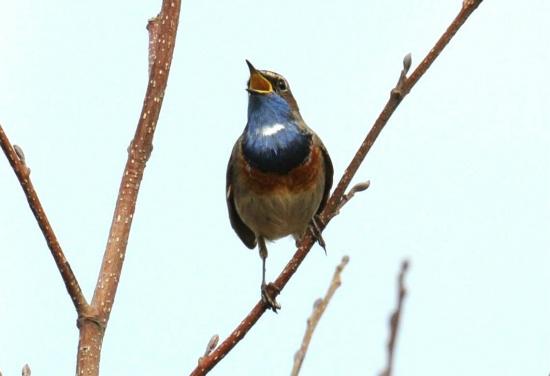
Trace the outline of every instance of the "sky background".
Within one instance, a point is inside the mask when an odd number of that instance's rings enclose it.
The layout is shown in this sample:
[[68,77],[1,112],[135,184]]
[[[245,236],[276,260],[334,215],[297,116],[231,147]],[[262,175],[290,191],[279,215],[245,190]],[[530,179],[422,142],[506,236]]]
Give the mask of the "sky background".
[[[316,245],[278,300],[283,307],[278,316],[268,311],[246,337],[210,374],[217,375],[288,375],[314,301],[325,293],[334,269],[343,255],[351,256],[340,287],[319,324],[303,366],[302,375],[377,375],[384,365],[388,317],[396,302],[396,275],[403,257],[412,261],[406,283],[409,289],[398,340],[395,375],[547,375],[550,371],[550,27],[550,2],[537,0],[522,4],[512,0],[484,1],[392,117],[353,181],[371,180],[371,189],[355,197],[324,231],[328,256]],[[225,204],[225,168],[233,145],[246,123],[246,57],[259,68],[277,71],[288,79],[306,122],[321,136],[331,155],[337,182],[388,97],[400,71],[403,56],[411,51],[414,69],[457,13],[461,1],[237,1],[184,1],[173,65],[150,159],[141,188],[120,286],[103,344],[101,375],[189,374],[213,333],[226,337],[259,299],[260,261],[256,251],[247,250],[230,227]],[[35,186],[66,255],[88,299],[92,296],[108,233],[126,153],[138,119],[147,82],[147,19],[159,13],[160,1],[53,1],[0,1],[0,121],[12,142],[23,147]],[[0,157],[0,369],[5,376],[18,375],[24,363],[29,363],[34,375],[74,374],[78,335],[75,311],[21,189],[4,155]],[[273,279],[295,251],[291,238],[269,245],[268,278]]]

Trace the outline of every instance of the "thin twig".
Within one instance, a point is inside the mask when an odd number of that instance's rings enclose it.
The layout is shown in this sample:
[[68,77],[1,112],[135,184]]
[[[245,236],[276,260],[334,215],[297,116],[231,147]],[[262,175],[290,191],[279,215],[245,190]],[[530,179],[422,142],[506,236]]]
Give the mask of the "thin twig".
[[305,333],[300,348],[295,354],[293,368],[291,372],[291,376],[297,376],[299,373],[309,346],[312,336],[320,319],[329,303],[336,290],[341,286],[341,273],[349,261],[349,256],[344,256],[339,264],[336,268],[329,287],[324,298],[316,300],[311,316],[308,319]]
[[341,208],[354,197],[355,194],[364,191],[370,187],[370,181],[366,181],[357,184],[352,187],[348,192],[349,193],[344,194],[338,207],[334,213],[333,217],[339,214]]
[[11,165],[17,177],[26,197],[31,210],[42,232],[62,278],[66,288],[78,314],[80,315],[87,310],[88,304],[83,294],[79,284],[61,247],[47,217],[30,178],[30,170],[26,164],[22,149],[18,146],[11,144],[1,125],[0,126],[0,145]]
[[[410,91],[431,65],[458,30],[483,0],[468,0],[464,2],[461,10],[445,32],[411,75],[405,79],[399,90],[392,90],[389,99],[360,147],[344,173],[321,215],[321,230],[326,226],[340,205],[343,196],[357,170],[385,125],[402,100]],[[190,374],[195,376],[206,374],[222,359],[228,354],[231,350],[248,332],[265,312],[266,307],[260,300],[244,319],[224,341],[208,356],[203,358],[197,367]],[[273,284],[278,291],[282,290],[307,255],[313,244],[314,240],[310,232],[306,232],[300,243],[299,247],[284,269]]]
[[391,376],[392,374],[396,341],[399,330],[400,319],[402,314],[404,298],[406,297],[407,291],[404,282],[405,275],[409,267],[409,262],[405,260],[401,263],[401,268],[398,277],[397,300],[397,306],[392,314],[391,314],[389,322],[390,329],[389,336],[387,343],[387,359],[386,368],[380,374],[380,376]]

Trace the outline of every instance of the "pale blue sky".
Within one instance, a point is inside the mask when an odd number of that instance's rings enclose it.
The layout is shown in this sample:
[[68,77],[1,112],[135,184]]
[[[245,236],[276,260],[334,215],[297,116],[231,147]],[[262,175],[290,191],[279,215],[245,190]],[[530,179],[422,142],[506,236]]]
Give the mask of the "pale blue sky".
[[[303,366],[303,375],[375,375],[384,366],[388,316],[395,303],[395,278],[401,258],[409,257],[413,265],[407,278],[409,288],[397,350],[396,375],[547,375],[550,371],[550,82],[549,3],[541,0],[524,3],[502,0],[484,2],[399,108],[367,158],[354,181],[371,179],[371,189],[353,199],[326,230],[328,257],[316,246],[278,300],[284,306],[278,315],[267,313],[238,347],[213,370],[212,375],[288,375],[314,300],[325,292],[335,266],[345,253],[351,258],[340,288],[320,323]],[[287,77],[307,123],[322,137],[331,155],[338,179],[386,100],[406,53],[412,52],[414,68],[458,11],[461,1],[420,0],[410,1],[267,1],[184,1],[174,61],[150,161],[141,190],[122,278],[102,353],[102,375],[188,374],[213,333],[225,338],[259,298],[260,260],[256,251],[247,250],[229,226],[224,198],[226,163],[234,142],[246,124],[246,57],[259,68],[278,71]],[[36,189],[87,297],[91,296],[104,249],[128,145],[138,119],[147,80],[147,20],[159,11],[160,1],[96,1],[92,2],[19,0],[0,2],[0,121],[12,141],[24,149]],[[26,362],[36,375],[73,374],[78,336],[74,309],[12,170],[2,154],[0,163],[0,368],[5,376],[18,374]],[[278,274],[295,249],[288,238],[269,246],[268,279]]]

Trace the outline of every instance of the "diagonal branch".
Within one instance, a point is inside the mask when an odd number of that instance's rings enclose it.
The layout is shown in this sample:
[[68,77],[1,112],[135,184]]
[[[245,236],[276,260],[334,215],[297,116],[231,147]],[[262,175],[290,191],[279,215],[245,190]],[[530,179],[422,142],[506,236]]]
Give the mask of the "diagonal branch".
[[312,337],[317,325],[321,318],[332,297],[341,284],[341,274],[344,268],[349,262],[349,256],[344,256],[334,272],[329,288],[326,293],[324,298],[320,298],[315,302],[313,311],[307,322],[306,332],[305,333],[300,348],[296,354],[295,354],[293,367],[291,372],[291,376],[297,376],[299,373],[309,346]]
[[[400,103],[424,74],[463,24],[483,0],[464,0],[461,10],[434,46],[410,76],[401,75],[397,86],[391,92],[390,97],[354,157],[345,171],[321,215],[321,231],[340,207],[342,198],[353,177],[383,128]],[[196,368],[190,373],[194,376],[206,374],[242,339],[263,314],[267,308],[260,300],[231,334],[213,351],[209,355],[202,358]],[[312,247],[314,240],[310,232],[306,232],[300,243],[299,247],[280,275],[273,283],[275,288],[281,291],[293,275]],[[405,60],[405,65],[409,61]]]
[[51,226],[30,178],[30,169],[27,167],[23,153],[20,147],[11,144],[0,124],[0,144],[16,175],[24,192],[30,207],[44,236],[68,292],[79,315],[86,311],[88,305],[77,280]]
[[404,98],[410,91],[429,68],[463,24],[483,0],[465,0],[459,13],[430,51],[408,78],[402,76],[396,88],[392,91],[389,99],[351,162],[344,173],[342,178],[335,189],[325,209],[322,214],[323,218],[327,218],[335,209],[339,205],[341,198],[368,152],[374,143],[381,131]]

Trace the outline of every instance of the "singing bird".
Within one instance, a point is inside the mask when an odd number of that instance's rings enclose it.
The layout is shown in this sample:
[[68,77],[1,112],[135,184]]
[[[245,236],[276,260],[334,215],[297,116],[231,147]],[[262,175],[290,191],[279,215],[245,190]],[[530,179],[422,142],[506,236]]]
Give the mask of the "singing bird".
[[248,98],[248,116],[247,123],[242,134],[235,143],[227,168],[226,181],[226,199],[231,225],[244,244],[252,250],[257,244],[262,262],[262,273],[261,296],[267,307],[275,311],[280,308],[272,289],[268,289],[265,281],[267,252],[266,241],[271,241],[290,235],[298,240],[309,228],[322,244],[315,216],[321,212],[327,201],[333,180],[333,166],[327,150],[315,132],[309,128],[301,117],[297,103],[292,94],[287,80],[280,74],[264,70],[258,70],[246,59],[251,74],[247,84]]

